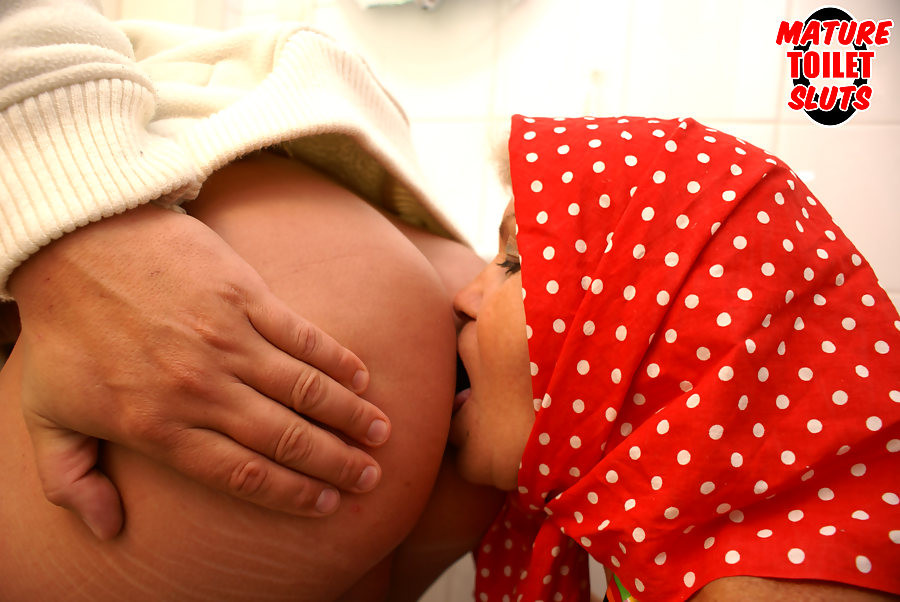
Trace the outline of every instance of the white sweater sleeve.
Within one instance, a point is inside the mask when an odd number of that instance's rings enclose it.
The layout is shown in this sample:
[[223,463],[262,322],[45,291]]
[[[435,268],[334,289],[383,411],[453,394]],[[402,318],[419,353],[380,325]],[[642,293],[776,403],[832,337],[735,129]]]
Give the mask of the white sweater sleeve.
[[98,3],[90,0],[3,0],[0,4],[0,296],[6,297],[7,280],[14,269],[40,248],[76,228],[158,198],[176,198],[199,187],[196,168],[176,143],[146,130],[156,108],[156,97],[152,82],[135,63],[130,41],[117,27],[102,16]]

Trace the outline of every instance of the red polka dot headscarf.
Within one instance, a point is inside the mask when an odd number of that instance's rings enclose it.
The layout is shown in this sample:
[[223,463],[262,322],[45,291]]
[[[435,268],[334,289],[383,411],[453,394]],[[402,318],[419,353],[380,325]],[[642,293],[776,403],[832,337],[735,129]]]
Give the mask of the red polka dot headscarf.
[[683,600],[714,579],[735,575],[828,580],[900,593],[900,470],[900,320],[870,268],[798,177],[781,161],[746,142],[692,121],[633,118],[534,119],[517,116],[513,121],[509,147],[524,292],[536,419],[518,474],[518,487],[476,551],[478,600],[588,600],[587,553],[606,566],[637,600]]

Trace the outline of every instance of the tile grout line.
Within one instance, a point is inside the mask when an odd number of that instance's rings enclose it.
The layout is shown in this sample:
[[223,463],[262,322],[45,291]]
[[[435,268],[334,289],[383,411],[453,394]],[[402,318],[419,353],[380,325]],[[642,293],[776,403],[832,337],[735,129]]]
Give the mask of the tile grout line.
[[[781,61],[778,89],[778,93],[776,99],[776,119],[774,124],[773,141],[773,151],[777,153],[780,152],[779,148],[781,137],[781,130],[782,126],[786,125],[784,112],[786,87],[785,82],[787,65],[786,56]],[[786,7],[785,16],[789,18],[794,12],[794,0],[786,0]]]

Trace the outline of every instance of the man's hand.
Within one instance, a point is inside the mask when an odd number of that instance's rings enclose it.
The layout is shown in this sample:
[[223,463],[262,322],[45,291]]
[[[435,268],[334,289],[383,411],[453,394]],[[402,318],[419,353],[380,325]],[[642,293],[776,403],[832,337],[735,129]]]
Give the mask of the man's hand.
[[19,305],[23,325],[19,343],[23,359],[22,408],[34,447],[39,474],[48,500],[77,512],[101,540],[115,536],[124,522],[119,495],[111,481],[96,468],[99,438],[137,450],[207,485],[265,507],[304,516],[330,515],[340,503],[337,488],[355,492],[370,491],[380,479],[380,469],[371,457],[303,418],[319,421],[370,447],[380,445],[389,437],[389,420],[380,410],[357,396],[368,385],[368,375],[360,359],[297,315],[271,293],[258,274],[209,228],[191,217],[148,205],[79,229],[42,249],[14,272],[9,286]]

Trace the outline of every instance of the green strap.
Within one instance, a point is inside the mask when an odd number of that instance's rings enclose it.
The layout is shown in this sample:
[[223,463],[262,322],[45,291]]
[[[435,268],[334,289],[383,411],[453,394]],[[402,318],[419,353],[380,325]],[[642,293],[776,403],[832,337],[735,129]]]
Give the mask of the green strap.
[[620,595],[623,602],[627,602],[630,600],[634,600],[631,595],[628,591],[623,585],[617,575],[613,574],[614,580]]

